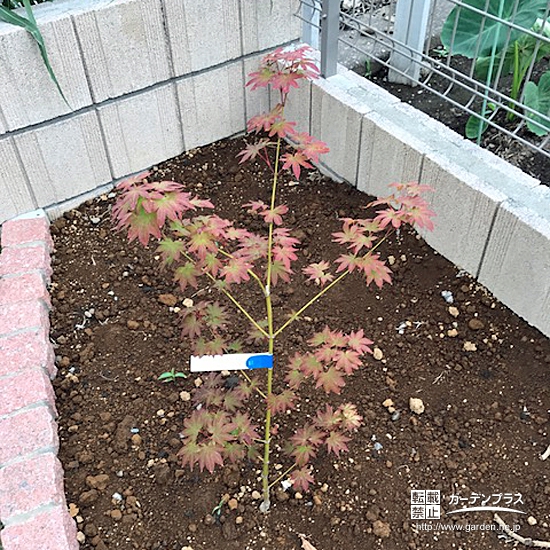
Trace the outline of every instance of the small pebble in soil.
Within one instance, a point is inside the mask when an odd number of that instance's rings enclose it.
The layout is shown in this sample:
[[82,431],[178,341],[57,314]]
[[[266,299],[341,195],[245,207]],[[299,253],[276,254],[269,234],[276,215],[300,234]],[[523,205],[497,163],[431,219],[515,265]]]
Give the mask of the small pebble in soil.
[[261,493],[259,491],[255,490],[251,492],[251,495],[252,499],[257,500],[261,499]]
[[443,290],[445,291],[441,291],[441,295],[445,301],[449,304],[453,304],[454,302],[454,298],[452,292],[447,290]]
[[381,350],[377,347],[375,347],[373,351],[373,355],[374,359],[378,361],[382,360],[384,355],[383,354],[382,350]]
[[420,399],[411,397],[409,400],[409,406],[411,411],[415,413],[420,415],[421,414],[425,411],[425,407],[423,401]]
[[179,395],[180,399],[185,402],[190,401],[191,397],[191,395],[190,393],[186,391],[182,391]]
[[387,538],[390,536],[391,530],[389,523],[384,522],[380,520],[375,520],[372,527],[374,535],[383,538]]
[[465,351],[469,352],[473,352],[477,351],[477,347],[476,344],[469,341],[465,341],[463,345],[464,352]]
[[448,309],[449,314],[455,318],[459,316],[459,309],[454,306],[450,306]]
[[535,526],[537,524],[537,520],[533,516],[529,516],[527,519],[527,523],[531,526]]

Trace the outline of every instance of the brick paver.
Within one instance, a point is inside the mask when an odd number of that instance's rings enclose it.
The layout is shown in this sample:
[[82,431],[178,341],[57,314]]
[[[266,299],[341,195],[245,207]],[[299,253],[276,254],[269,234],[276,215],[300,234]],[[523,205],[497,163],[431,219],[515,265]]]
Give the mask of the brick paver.
[[43,212],[38,211],[3,224],[1,235],[2,250],[0,256],[0,516],[3,526],[0,535],[2,550],[78,550],[75,522],[68,513],[63,485],[63,469],[57,457],[59,443],[57,430],[54,392],[50,381],[56,374],[54,351],[49,339],[49,316],[50,300],[47,286],[51,274],[50,253],[53,248],[47,219]]

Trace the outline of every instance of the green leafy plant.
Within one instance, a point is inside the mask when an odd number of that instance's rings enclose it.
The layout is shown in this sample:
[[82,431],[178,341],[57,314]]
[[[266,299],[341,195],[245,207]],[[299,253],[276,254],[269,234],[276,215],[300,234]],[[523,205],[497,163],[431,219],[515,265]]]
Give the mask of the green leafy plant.
[[527,82],[524,91],[524,101],[525,105],[531,108],[538,113],[546,116],[546,120],[537,114],[527,112],[527,126],[532,132],[539,136],[543,136],[548,134],[550,130],[550,124],[547,119],[550,118],[550,72],[545,72],[540,79],[538,85],[533,82]]
[[[293,270],[299,254],[299,240],[282,224],[289,207],[276,201],[282,172],[299,179],[303,169],[311,168],[328,149],[327,145],[304,132],[298,132],[284,114],[288,95],[302,80],[318,78],[318,69],[308,56],[308,48],[278,49],[264,57],[259,70],[251,74],[248,84],[252,90],[268,86],[279,95],[279,102],[271,111],[253,117],[248,123],[248,132],[259,136],[239,154],[241,163],[254,159],[262,160],[271,169],[272,179],[263,199],[254,200],[244,205],[250,215],[260,221],[263,231],[256,233],[236,226],[232,221],[209,212],[215,205],[186,192],[181,184],[171,181],[150,181],[148,172],[120,183],[118,198],[112,213],[117,229],[127,231],[129,241],[137,239],[146,247],[151,238],[156,242],[164,266],[171,269],[182,291],[197,286],[201,278],[216,288],[235,314],[243,316],[251,326],[245,342],[233,334],[230,309],[216,301],[201,301],[183,311],[181,317],[182,335],[190,340],[195,355],[220,354],[242,349],[246,345],[260,345],[271,354],[281,350],[281,340],[286,330],[310,307],[348,276],[362,276],[367,286],[374,283],[378,288],[391,281],[391,272],[380,255],[380,245],[405,224],[433,229],[432,213],[421,194],[430,188],[415,183],[393,184],[394,194],[369,204],[377,210],[372,217],[342,219],[342,229],[332,235],[333,241],[345,249],[333,262],[320,258],[300,270],[316,290],[310,299],[295,310],[275,316],[271,289],[301,277]],[[211,472],[226,461],[238,462],[247,457],[262,463],[263,512],[268,511],[270,488],[288,476],[296,490],[307,490],[314,479],[312,463],[322,451],[339,457],[363,421],[354,404],[339,400],[339,404],[327,403],[300,421],[291,436],[289,426],[281,426],[292,409],[299,418],[301,408],[297,408],[302,390],[307,383],[329,395],[342,393],[348,377],[360,369],[373,344],[362,329],[346,332],[325,328],[314,333],[308,341],[309,351],[292,355],[286,366],[275,364],[263,377],[242,371],[234,384],[219,374],[208,375],[194,392],[195,410],[184,420],[182,449],[179,454],[183,464]],[[272,481],[268,475],[274,438],[284,430],[286,443],[280,445],[288,467]],[[264,316],[256,318],[239,298],[235,286],[248,283],[263,306]],[[263,434],[245,409],[246,403],[253,395],[264,405]]]
[[[529,67],[550,54],[550,43],[525,32],[529,30],[546,38],[550,38],[550,23],[541,18],[547,5],[546,0],[517,0],[517,7],[516,2],[500,0],[490,0],[487,6],[486,0],[465,0],[465,4],[483,12],[485,10],[490,17],[463,7],[457,6],[451,11],[443,26],[441,37],[442,44],[455,55],[459,54],[471,59],[475,59],[475,76],[488,84],[492,82],[494,75],[500,72],[500,76],[512,75],[510,98],[516,102],[520,99]],[[488,127],[486,120],[488,114],[495,111],[495,105],[484,103],[481,114],[470,117],[466,129],[467,138],[479,137]],[[539,133],[544,126],[532,122],[533,117],[529,117],[528,126],[531,131],[536,127]],[[507,117],[509,121],[514,119],[515,103],[511,103]],[[526,106],[533,108],[540,103],[533,101]],[[533,87],[529,86],[533,98]]]
[[159,375],[158,380],[167,383],[171,382],[175,382],[177,378],[185,378],[188,376],[182,372],[177,372],[174,367],[169,371],[167,371]]
[[[32,4],[36,4],[41,3],[45,0],[35,0],[33,3],[29,0],[5,0],[0,7],[0,21],[1,21],[24,28],[32,37],[35,41],[38,47],[45,66],[51,78],[63,99],[67,102],[59,83],[51,66],[47,52],[46,46],[42,35],[39,29],[32,10]],[[14,12],[13,10],[20,7],[24,7],[26,12],[26,18]]]

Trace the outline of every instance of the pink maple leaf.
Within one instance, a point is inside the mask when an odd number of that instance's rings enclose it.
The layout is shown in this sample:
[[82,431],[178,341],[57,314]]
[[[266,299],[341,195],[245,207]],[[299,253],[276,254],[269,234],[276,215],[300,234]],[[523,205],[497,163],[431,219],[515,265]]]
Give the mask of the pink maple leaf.
[[263,139],[254,144],[247,144],[244,150],[237,154],[237,156],[241,156],[240,164],[253,159],[260,154],[267,148],[270,143],[270,141],[266,139]]
[[309,162],[305,154],[301,151],[297,151],[293,153],[286,153],[281,156],[281,160],[283,164],[282,168],[286,170],[292,170],[293,173],[296,179],[299,179],[300,175],[301,167],[308,168],[314,168]]
[[326,143],[312,138],[311,140],[304,144],[300,148],[301,152],[310,160],[315,163],[319,163],[319,155],[328,153],[330,150]]
[[263,87],[267,87],[271,82],[276,73],[274,69],[270,66],[266,64],[262,64],[259,71],[256,71],[249,74],[250,80],[246,84],[246,86],[250,86],[252,90]]
[[361,355],[365,353],[371,353],[372,355],[372,350],[369,346],[373,344],[373,341],[365,337],[363,329],[358,330],[360,331],[354,332],[352,331],[347,337],[347,345]]
[[317,263],[313,263],[306,267],[302,270],[304,274],[308,275],[310,280],[312,280],[318,285],[324,286],[328,282],[332,281],[335,277],[330,273],[325,272],[330,268],[330,264],[326,261],[322,261]]
[[368,254],[359,258],[358,259],[358,267],[365,273],[367,285],[374,281],[377,286],[381,288],[384,282],[391,283],[391,270],[380,260],[378,254]]
[[250,279],[250,276],[248,272],[253,266],[242,258],[230,258],[226,264],[221,268],[220,274],[224,279],[226,283],[241,283]]

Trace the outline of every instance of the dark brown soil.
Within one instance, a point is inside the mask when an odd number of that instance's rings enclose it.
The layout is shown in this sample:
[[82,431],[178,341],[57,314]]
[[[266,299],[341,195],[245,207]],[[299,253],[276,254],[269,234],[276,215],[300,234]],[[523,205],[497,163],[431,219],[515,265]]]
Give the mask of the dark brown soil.
[[[51,320],[59,370],[55,383],[67,497],[85,540],[80,548],[164,550],[199,549],[298,549],[301,545],[298,533],[304,534],[317,550],[382,548],[387,549],[492,549],[505,547],[495,532],[423,531],[410,518],[410,489],[440,489],[443,510],[449,511],[451,494],[468,499],[473,494],[521,493],[525,515],[502,513],[507,522],[521,525],[521,535],[550,541],[550,465],[539,458],[550,443],[550,341],[495,300],[484,288],[462,273],[413,234],[402,232],[382,253],[394,255],[392,287],[366,288],[361,278],[351,276],[312,307],[276,347],[276,379],[284,377],[285,358],[304,348],[311,333],[326,326],[347,331],[362,328],[383,352],[381,361],[370,356],[333,402],[354,401],[366,420],[339,461],[322,453],[313,461],[316,482],[311,494],[275,491],[271,512],[263,515],[251,492],[260,488],[258,464],[245,462],[211,474],[185,471],[177,460],[183,423],[193,404],[181,398],[194,389],[195,375],[166,385],[156,379],[171,368],[188,373],[189,345],[180,339],[176,313],[158,299],[163,294],[173,294],[180,300],[197,297],[195,290],[179,294],[168,273],[159,273],[154,247],[127,246],[124,237],[114,232],[109,221],[112,196],[102,196],[68,213],[52,225],[55,246]],[[253,198],[267,199],[266,173],[261,167],[241,168],[234,159],[242,140],[220,142],[169,161],[155,169],[154,178],[175,179],[219,206],[222,215],[248,221],[241,204]],[[281,187],[281,200],[290,207],[285,221],[302,241],[301,250],[310,262],[334,258],[336,251],[328,236],[340,228],[339,217],[360,215],[368,197],[351,188],[314,174],[298,186],[286,181]],[[305,302],[316,290],[298,274],[293,287],[277,286],[277,319]],[[488,511],[442,516],[445,525],[491,524],[494,520]],[[236,511],[224,507],[220,519],[210,514],[226,492],[239,501]],[[303,414],[327,398],[323,392],[302,396]],[[426,411],[418,416],[408,409],[410,397],[422,398]],[[401,415],[394,421],[382,403],[391,398]],[[455,312],[440,294],[445,289],[453,293]],[[288,459],[275,451],[271,463],[288,466]],[[282,439],[289,432],[284,419],[280,421]],[[261,312],[264,303],[250,304],[251,310]],[[287,424],[301,419],[295,410]],[[536,525],[527,524],[529,515],[538,520]]]

